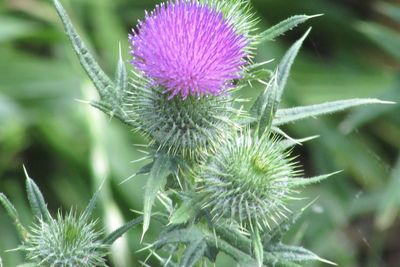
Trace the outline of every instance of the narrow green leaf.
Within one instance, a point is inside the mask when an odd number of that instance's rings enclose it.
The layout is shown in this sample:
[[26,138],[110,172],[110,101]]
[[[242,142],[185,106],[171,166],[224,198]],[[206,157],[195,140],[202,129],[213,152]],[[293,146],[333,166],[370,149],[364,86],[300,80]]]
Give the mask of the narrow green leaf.
[[312,252],[302,247],[283,245],[285,244],[278,244],[278,245],[270,247],[268,251],[269,252],[273,254],[279,259],[295,262],[317,261],[323,262],[332,265],[338,265],[330,261],[320,258],[319,256]]
[[270,81],[263,95],[264,96],[262,101],[265,103],[260,117],[258,121],[259,121],[258,126],[258,132],[260,138],[264,133],[265,132],[269,132],[279,104],[277,101],[277,90],[278,92],[277,75],[279,73],[276,73]]
[[313,105],[296,107],[292,108],[278,110],[273,125],[277,126],[285,124],[307,118],[312,117],[328,114],[340,111],[353,107],[369,104],[394,104],[394,102],[384,101],[377,99],[371,99],[367,98],[365,99],[352,99],[336,101]]
[[381,2],[382,3],[377,2],[379,3],[376,3],[376,9],[380,12],[389,17],[393,20],[397,21],[397,23],[400,23],[400,6],[393,3]]
[[380,200],[380,207],[378,210],[376,221],[378,226],[382,229],[386,229],[392,225],[395,221],[397,214],[397,212],[400,208],[400,196],[399,192],[400,184],[400,154],[396,163],[391,173],[390,178]]
[[24,170],[26,177],[26,189],[28,198],[32,211],[36,217],[40,218],[47,222],[51,220],[52,219],[42,194],[40,191],[40,189],[29,176],[24,166]]
[[400,52],[399,48],[400,44],[400,34],[396,30],[378,23],[359,22],[355,27],[384,50],[390,55],[396,59],[397,61],[400,60]]
[[141,217],[134,219],[128,222],[111,233],[106,237],[104,238],[102,243],[107,245],[111,245],[113,243],[120,237],[132,228],[139,224],[143,222],[143,218],[141,215]]
[[307,37],[311,30],[311,28],[309,28],[303,36],[297,41],[292,45],[286,53],[278,66],[277,71],[278,73],[277,78],[278,90],[277,99],[278,103],[280,103],[281,98],[287,82],[291,68],[296,57],[306,37]]
[[143,230],[142,239],[149,227],[150,220],[152,207],[159,191],[164,188],[168,176],[171,172],[171,161],[168,156],[164,155],[158,155],[155,159],[149,175],[149,177],[145,187],[144,200],[144,215]]
[[170,224],[183,224],[185,223],[196,214],[196,208],[193,202],[194,201],[187,201],[183,203],[182,204],[179,208],[174,211],[170,219]]
[[[398,109],[398,105],[375,105],[367,107],[369,109],[363,108],[356,108],[349,113],[344,120],[340,123],[339,127],[342,133],[348,134],[358,128],[382,116],[384,116],[392,112],[397,112],[394,110]],[[400,102],[400,90],[398,90],[398,84],[395,84],[386,90],[379,94],[379,99],[390,99],[395,102]]]
[[255,227],[255,228],[251,235],[252,245],[254,255],[258,264],[258,267],[262,267],[264,260],[264,251],[263,244],[261,240],[260,234],[257,227]]
[[116,87],[118,91],[119,101],[121,104],[122,102],[123,98],[128,86],[128,77],[126,67],[122,57],[121,45],[119,45],[119,59],[117,64],[116,79]]
[[195,266],[195,265],[203,256],[206,250],[207,246],[206,242],[202,239],[195,241],[188,244],[181,258],[179,266],[182,267],[190,267]]
[[66,33],[69,38],[71,42],[75,52],[78,57],[81,64],[99,92],[101,99],[105,99],[109,100],[113,95],[112,91],[115,87],[113,83],[110,79],[104,72],[95,60],[79,35],[71,22],[69,17],[59,0],[53,0],[53,3],[62,22]]
[[291,67],[298,52],[304,40],[310,31],[309,29],[287,52],[282,59],[280,63],[277,67],[265,90],[258,97],[253,105],[250,110],[251,115],[256,118],[258,131],[259,135],[262,135],[265,131],[270,129],[271,126],[279,105],[290,71]]
[[0,193],[0,203],[2,204],[5,209],[7,213],[14,221],[19,220],[18,212],[17,211],[13,205],[3,193]]
[[332,176],[341,172],[343,171],[338,171],[329,174],[321,175],[309,178],[295,178],[291,179],[288,186],[291,187],[305,186],[308,185],[320,182]]
[[310,16],[306,15],[299,15],[293,16],[283,21],[282,21],[266,30],[260,34],[260,41],[274,40],[278,36],[282,35],[288,31],[312,18],[322,16],[322,14],[317,14],[319,15],[314,15]]
[[89,219],[93,211],[96,206],[96,204],[98,200],[101,189],[105,181],[105,179],[104,179],[101,184],[100,186],[93,195],[89,202],[88,206],[86,208],[82,214],[82,219],[85,220]]
[[[0,193],[0,204],[2,204],[5,209],[7,213],[13,221],[16,226],[17,230],[20,235],[22,239],[26,239],[27,235],[27,231],[26,230],[22,224],[20,220],[19,215],[17,211],[13,205],[3,193]],[[1,267],[1,257],[0,259],[0,267]]]

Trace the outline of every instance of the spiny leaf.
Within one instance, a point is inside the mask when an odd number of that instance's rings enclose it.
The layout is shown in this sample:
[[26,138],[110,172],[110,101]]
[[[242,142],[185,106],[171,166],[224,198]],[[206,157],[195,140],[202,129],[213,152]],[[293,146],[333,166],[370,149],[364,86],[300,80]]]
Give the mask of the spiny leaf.
[[3,193],[0,193],[0,202],[3,206],[8,214],[14,221],[19,220],[18,212],[17,211],[13,205]]
[[170,219],[170,224],[181,224],[186,223],[189,219],[193,217],[196,212],[196,208],[192,200],[188,201],[185,201],[179,208],[175,210]]
[[122,57],[121,45],[119,45],[119,59],[117,64],[116,79],[116,87],[118,99],[121,104],[123,101],[124,95],[127,90],[128,84],[128,77],[126,67]]
[[319,15],[314,15],[310,16],[306,15],[299,15],[293,16],[271,27],[265,31],[260,34],[260,41],[273,40],[277,37],[292,29],[302,23],[312,18],[314,18],[323,15],[321,14],[317,14]]
[[319,256],[312,252],[302,247],[283,245],[285,244],[279,244],[271,247],[267,250],[274,255],[279,259],[294,262],[316,261],[324,262],[325,263],[332,265],[338,265],[330,261],[320,258]]
[[290,187],[306,186],[307,185],[317,183],[332,176],[341,172],[343,171],[338,171],[329,174],[321,175],[309,178],[297,178],[291,179],[288,185]]
[[82,66],[85,70],[97,89],[100,95],[101,99],[109,99],[112,95],[112,91],[115,87],[113,83],[100,67],[91,54],[79,35],[71,22],[69,17],[65,10],[61,4],[58,0],[53,0],[53,3],[62,22],[67,35],[69,38]]
[[108,245],[110,245],[125,233],[133,227],[143,222],[143,218],[141,215],[141,217],[134,219],[128,222],[111,233],[106,237],[104,238],[102,243]]
[[279,103],[277,101],[277,93],[278,89],[277,78],[278,73],[276,73],[270,81],[263,95],[262,102],[265,103],[261,115],[259,119],[258,128],[259,137],[261,137],[264,133],[265,132],[269,132],[271,126],[277,110],[278,108]]
[[260,235],[260,234],[257,227],[255,227],[255,228],[251,235],[252,245],[254,255],[257,261],[259,267],[262,267],[264,259],[264,250]]
[[269,129],[273,122],[273,118],[274,118],[284,90],[291,67],[296,56],[304,40],[308,34],[310,30],[308,30],[303,37],[298,40],[287,52],[282,59],[280,63],[277,67],[268,85],[264,91],[258,97],[253,105],[250,110],[251,115],[256,118],[259,135],[262,135],[265,131]]
[[145,187],[144,202],[144,215],[143,230],[142,239],[149,227],[150,220],[152,207],[159,191],[165,186],[168,176],[171,172],[171,167],[172,165],[170,159],[165,155],[158,155],[155,159],[150,172],[148,180]]
[[368,98],[364,99],[357,98],[355,99],[342,100],[313,105],[296,107],[292,108],[278,110],[275,119],[272,125],[277,126],[285,124],[303,119],[341,111],[352,107],[369,104],[394,104],[394,102],[384,101],[377,99],[372,98]]
[[206,242],[202,239],[194,241],[188,244],[181,258],[179,267],[191,267],[195,265],[203,256],[207,247],[207,246]]
[[280,102],[282,95],[286,85],[287,80],[289,76],[290,71],[294,61],[306,37],[307,37],[311,30],[311,28],[309,28],[303,36],[291,46],[284,56],[277,69],[278,74],[277,76],[278,90],[277,99],[278,103]]
[[[13,221],[16,226],[17,229],[19,234],[20,234],[21,238],[25,239],[27,236],[27,232],[26,230],[20,221],[19,215],[17,211],[13,205],[3,193],[0,193],[0,204],[2,204],[6,211]],[[1,267],[1,257],[0,259],[0,267]]]
[[26,177],[26,189],[28,198],[32,211],[36,217],[40,218],[47,222],[51,221],[52,219],[48,210],[45,202],[43,196],[38,187],[30,177],[29,176],[24,166],[24,170]]

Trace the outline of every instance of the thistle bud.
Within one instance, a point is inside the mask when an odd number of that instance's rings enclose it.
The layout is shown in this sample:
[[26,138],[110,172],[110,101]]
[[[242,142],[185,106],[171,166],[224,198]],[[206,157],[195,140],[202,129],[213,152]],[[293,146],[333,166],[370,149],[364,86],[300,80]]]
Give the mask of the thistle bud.
[[257,227],[263,229],[270,226],[270,221],[276,221],[289,210],[285,206],[291,192],[289,184],[291,179],[297,176],[296,164],[290,156],[288,152],[283,150],[276,139],[265,136],[259,137],[252,134],[248,129],[233,138],[225,141],[216,153],[209,158],[208,162],[201,167],[197,174],[199,185],[198,191],[203,197],[202,208],[208,210],[216,221],[221,218],[227,218],[237,222],[246,228]]
[[178,98],[167,100],[168,96],[164,95],[158,89],[149,89],[142,88],[133,93],[132,101],[130,107],[133,111],[131,115],[136,126],[136,130],[151,140],[151,143],[170,154],[193,157],[206,148],[213,148],[219,140],[224,139],[229,133],[229,129],[235,126],[234,117],[240,114],[233,106],[233,100],[231,96],[226,96],[199,98],[190,96],[185,100]]
[[102,243],[100,239],[102,232],[96,229],[96,222],[89,222],[85,217],[76,215],[73,211],[64,216],[59,212],[56,219],[51,219],[47,222],[41,220],[32,227],[26,242],[22,245],[21,249],[26,252],[28,260],[36,264],[36,266],[54,266],[61,267],[80,266],[85,267],[106,266],[105,256],[107,255],[107,246]]

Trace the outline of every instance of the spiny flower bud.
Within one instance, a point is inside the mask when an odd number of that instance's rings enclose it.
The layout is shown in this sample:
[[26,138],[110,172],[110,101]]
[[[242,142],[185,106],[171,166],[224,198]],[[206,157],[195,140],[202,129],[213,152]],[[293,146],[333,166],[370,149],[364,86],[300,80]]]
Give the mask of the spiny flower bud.
[[102,232],[95,229],[96,222],[89,222],[82,216],[78,217],[75,212],[70,211],[65,217],[59,212],[56,219],[52,219],[48,222],[41,220],[32,227],[27,240],[20,249],[26,251],[28,260],[34,263],[38,266],[49,266],[64,267],[79,266],[83,267],[106,266],[105,256],[107,255],[106,245],[102,244],[100,240]]
[[184,156],[197,157],[200,151],[207,149],[211,149],[222,139],[226,139],[231,129],[235,125],[234,117],[240,114],[233,107],[233,100],[230,95],[220,96],[212,96],[200,98],[190,96],[185,100],[178,98],[170,99],[157,88],[140,87],[137,83],[136,89],[131,95],[128,109],[133,113],[128,112],[135,125],[137,125],[136,130],[149,138],[154,145],[173,155],[178,154]]
[[227,218],[237,222],[246,228],[257,227],[261,229],[270,228],[270,221],[276,222],[288,210],[285,205],[291,191],[289,186],[291,179],[297,176],[296,164],[290,156],[288,152],[283,150],[276,139],[265,135],[260,138],[254,135],[248,129],[231,139],[225,140],[216,153],[210,157],[207,163],[202,166],[197,174],[199,185],[198,192],[203,195],[202,208],[210,211],[215,221],[221,218]]
[[241,67],[246,63],[244,59],[246,55],[244,49],[247,44],[246,38],[242,35],[237,34],[235,26],[225,19],[222,12],[214,9],[206,4],[202,4],[197,1],[176,0],[161,4],[138,25],[138,30],[129,38],[131,43],[132,64],[141,71],[157,85],[163,88],[163,92],[168,92],[171,98],[179,94],[185,99],[189,96],[218,95],[233,87],[233,81],[240,78]]

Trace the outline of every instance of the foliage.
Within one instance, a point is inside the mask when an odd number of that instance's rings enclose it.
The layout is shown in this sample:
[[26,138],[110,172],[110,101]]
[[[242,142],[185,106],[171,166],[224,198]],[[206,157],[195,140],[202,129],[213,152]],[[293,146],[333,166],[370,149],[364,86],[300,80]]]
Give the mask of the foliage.
[[[69,55],[58,27],[54,27],[56,20],[52,17],[53,11],[46,2],[33,4],[44,8],[25,10],[11,1],[0,8],[12,6],[19,11],[18,16],[6,9],[3,28],[17,26],[16,30],[2,36],[1,59],[9,64],[2,66],[1,110],[0,121],[2,125],[1,140],[2,147],[1,162],[1,191],[5,191],[17,204],[21,219],[27,222],[28,215],[20,196],[18,182],[22,160],[31,171],[42,175],[41,184],[54,200],[50,201],[50,211],[59,205],[83,205],[92,189],[97,187],[95,175],[91,175],[92,153],[96,148],[92,141],[95,136],[89,131],[86,108],[71,100],[82,97],[79,90],[81,77],[77,70],[67,66]],[[307,227],[302,218],[298,223],[300,230],[307,228],[302,244],[345,267],[355,265],[357,254],[366,249],[357,246],[357,242],[346,242],[349,247],[332,246],[337,242],[359,239],[350,235],[330,243],[325,240],[338,239],[333,234],[345,230],[357,233],[360,229],[369,241],[385,238],[376,230],[369,232],[359,228],[358,220],[368,221],[377,213],[377,222],[380,227],[394,231],[393,221],[397,218],[391,214],[399,208],[392,187],[397,183],[385,183],[398,145],[396,105],[386,105],[354,110],[340,125],[341,134],[335,126],[339,117],[317,121],[305,120],[298,123],[283,126],[284,131],[294,136],[307,136],[321,134],[321,139],[304,145],[311,167],[307,166],[306,173],[323,173],[345,168],[344,173],[315,190],[311,188],[305,191],[308,197],[320,195],[320,199],[306,214]],[[360,40],[368,44],[362,52],[379,53],[377,48],[356,32],[361,26],[355,30],[345,26],[330,28],[325,21],[337,26],[336,21],[345,21],[349,24],[356,24],[356,18],[343,18],[339,7],[325,1],[318,1],[314,8],[297,2],[292,8],[269,1],[254,1],[260,12],[268,12],[270,22],[298,13],[325,13],[324,18],[319,18],[313,30],[310,41],[306,41],[307,47],[314,51],[321,49],[323,59],[302,53],[291,77],[281,110],[286,106],[307,106],[321,101],[347,98],[376,96],[383,99],[398,100],[398,85],[390,84],[396,74],[387,67],[386,62],[370,60],[359,62],[358,52],[351,51],[352,43],[361,47]],[[131,13],[134,8],[141,14],[144,7],[127,1],[118,2],[124,9],[118,9],[111,1],[100,4],[89,1],[79,2],[73,1],[71,11],[75,22],[91,29],[87,39],[99,52],[102,65],[106,71],[117,62],[118,40],[124,40],[125,36],[118,14],[130,25],[136,13]],[[132,137],[114,122],[106,123],[108,127],[100,128],[104,135],[102,139],[108,143],[105,148],[109,157],[111,182],[106,184],[106,188],[112,189],[111,198],[120,203],[126,220],[131,218],[127,208],[142,209],[141,199],[143,184],[148,178],[139,177],[122,186],[118,184],[140,167],[136,162],[130,167],[124,159],[139,158],[138,152],[129,145],[133,142],[142,142],[137,136]],[[260,44],[258,56],[261,61],[281,54],[282,38],[278,42]],[[11,231],[2,231],[6,236],[0,245],[8,249],[17,246]],[[43,45],[51,51],[52,57],[34,57],[21,51],[38,51]],[[6,266],[19,263],[18,253],[1,254]],[[137,248],[141,233],[134,229],[129,235],[132,253]],[[332,37],[331,49],[339,52],[326,59],[324,40],[327,36]],[[368,253],[379,255],[385,247],[385,241],[378,240]],[[254,88],[241,92],[252,99],[259,86],[252,80]],[[130,254],[130,261],[144,260],[145,254]],[[191,246],[192,251],[203,251],[204,243],[199,241],[197,245]],[[145,239],[154,238],[157,227],[151,227]],[[9,221],[1,215],[2,229],[8,229]],[[297,239],[289,239],[294,236],[290,232],[285,241],[295,244]],[[224,257],[218,256],[218,266],[223,266]],[[389,46],[394,39],[389,37],[383,44]],[[41,157],[47,159],[49,164],[39,164]],[[188,250],[185,258],[188,262],[193,255]],[[372,256],[364,261],[374,262],[378,259]],[[283,40],[292,39],[294,35],[288,33]],[[108,224],[106,214],[101,214],[105,220],[101,223]],[[212,252],[206,248],[204,252],[212,257]],[[106,213],[111,210],[112,205],[107,205]],[[324,217],[316,211],[323,209]],[[268,128],[268,121],[260,126]],[[363,131],[353,132],[361,126]],[[113,116],[118,118],[118,112],[114,111]],[[392,177],[398,177],[394,169]],[[338,49],[347,46],[347,51]],[[183,201],[188,196],[179,196]],[[32,156],[33,150],[39,157]],[[349,179],[341,179],[344,175]]]

